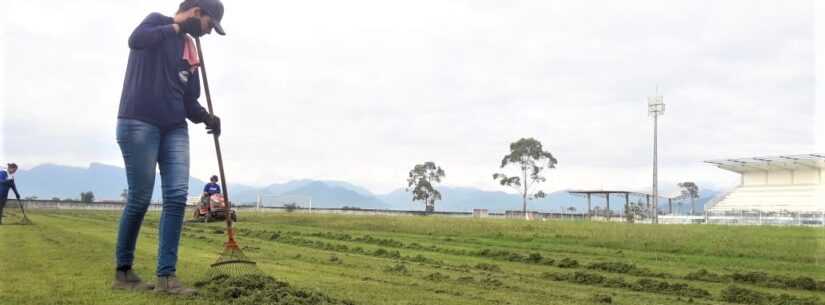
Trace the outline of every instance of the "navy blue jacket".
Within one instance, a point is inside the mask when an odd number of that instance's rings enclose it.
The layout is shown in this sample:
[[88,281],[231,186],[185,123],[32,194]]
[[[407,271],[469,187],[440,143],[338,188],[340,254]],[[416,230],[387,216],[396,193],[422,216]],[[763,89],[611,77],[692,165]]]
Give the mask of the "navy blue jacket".
[[130,50],[119,109],[118,118],[135,119],[152,124],[164,130],[186,127],[186,117],[196,124],[202,122],[208,113],[197,101],[200,95],[200,86],[198,70],[190,73],[190,65],[183,59],[184,39],[183,34],[176,33],[173,27],[173,18],[157,13],[152,13],[145,18],[132,33],[128,43]]
[[18,200],[20,197],[13,179],[10,179],[7,170],[0,170],[0,201],[5,201],[7,198],[9,190],[13,190]]

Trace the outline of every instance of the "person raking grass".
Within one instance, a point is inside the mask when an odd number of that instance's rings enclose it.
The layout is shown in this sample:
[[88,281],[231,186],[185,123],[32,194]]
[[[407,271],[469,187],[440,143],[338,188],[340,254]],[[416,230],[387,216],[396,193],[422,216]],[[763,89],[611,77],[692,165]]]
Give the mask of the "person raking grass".
[[[200,82],[198,72],[200,59],[192,37],[199,37],[214,30],[221,35],[225,34],[220,22],[225,9],[219,0],[186,0],[181,3],[175,15],[170,17],[157,13],[150,13],[129,36],[128,45],[130,49],[118,114],[116,137],[124,159],[128,188],[127,203],[120,218],[116,246],[116,270],[112,288],[128,290],[145,290],[180,295],[191,295],[197,291],[183,285],[176,277],[176,265],[188,190],[190,158],[187,119],[194,123],[204,123],[210,134],[220,135],[220,119],[203,108],[197,100],[200,96]],[[156,280],[154,285],[144,282],[133,270],[136,243],[143,220],[149,206],[154,186],[156,166],[160,172],[163,205],[159,225]]]
[[0,226],[2,223],[3,213],[7,200],[9,190],[13,191],[15,195],[17,200],[20,200],[20,196],[16,187],[15,182],[13,178],[14,173],[17,171],[18,167],[15,163],[9,163],[5,170],[0,169]]

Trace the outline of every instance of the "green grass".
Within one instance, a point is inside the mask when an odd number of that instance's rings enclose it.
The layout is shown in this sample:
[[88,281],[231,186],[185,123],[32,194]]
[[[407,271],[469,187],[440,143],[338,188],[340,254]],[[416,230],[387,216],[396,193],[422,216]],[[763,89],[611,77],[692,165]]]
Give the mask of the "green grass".
[[[530,222],[518,220],[482,220],[441,217],[404,217],[242,213],[238,241],[263,272],[298,289],[317,292],[359,304],[597,304],[608,299],[614,304],[723,304],[739,295],[760,296],[766,304],[825,304],[825,230],[812,228],[691,225],[636,225],[564,221]],[[118,212],[30,211],[34,226],[0,225],[0,304],[226,304],[203,298],[180,298],[142,293],[117,292],[110,290]],[[224,243],[220,224],[186,224],[181,245],[178,276],[189,285],[204,278],[209,264],[215,260]],[[144,279],[152,279],[156,255],[157,214],[149,214],[142,230],[135,268]],[[819,289],[788,288],[779,280],[809,278],[824,286]],[[685,276],[701,268],[713,275],[687,280]],[[731,282],[733,273],[757,278],[752,282]],[[574,260],[579,264],[572,268],[560,268],[561,259]],[[751,272],[763,272],[769,278],[750,276]],[[747,290],[730,289],[731,285]]]

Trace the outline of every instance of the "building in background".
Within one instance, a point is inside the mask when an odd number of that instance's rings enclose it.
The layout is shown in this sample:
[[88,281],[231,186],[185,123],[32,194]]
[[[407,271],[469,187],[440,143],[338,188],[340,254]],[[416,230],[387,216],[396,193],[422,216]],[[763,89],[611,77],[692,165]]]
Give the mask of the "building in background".
[[722,169],[740,174],[740,185],[712,202],[705,207],[706,222],[720,224],[765,224],[788,225],[812,225],[825,226],[825,186],[823,178],[823,169],[825,169],[825,154],[805,154],[718,160],[705,161]]

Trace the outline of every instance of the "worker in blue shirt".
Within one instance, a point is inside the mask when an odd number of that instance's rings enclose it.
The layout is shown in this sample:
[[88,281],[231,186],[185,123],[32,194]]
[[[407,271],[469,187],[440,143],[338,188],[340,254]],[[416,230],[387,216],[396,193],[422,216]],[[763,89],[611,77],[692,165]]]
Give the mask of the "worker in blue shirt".
[[[225,34],[220,23],[225,9],[219,0],[184,0],[173,17],[168,17],[158,13],[151,13],[135,28],[128,40],[129,54],[118,113],[116,138],[124,159],[128,188],[127,202],[120,219],[116,247],[116,272],[112,288],[127,290],[146,290],[154,288],[154,292],[182,295],[195,294],[194,289],[183,286],[176,276],[176,266],[188,191],[190,157],[187,119],[193,123],[205,123],[209,133],[220,135],[220,119],[206,111],[197,100],[200,96],[200,85],[198,71],[200,60],[193,37],[200,37],[214,30],[221,35]],[[152,197],[156,168],[160,171],[163,203],[159,226],[156,277],[156,285],[144,283],[132,269],[139,231]]]
[[220,185],[216,182],[218,182],[218,177],[214,174],[210,179],[210,183],[208,183],[204,186],[203,195],[207,197],[211,196],[215,194],[220,194],[221,192]]
[[9,191],[9,190],[13,190],[17,200],[20,200],[20,196],[18,192],[14,181],[12,175],[17,171],[18,167],[15,163],[9,163],[6,170],[0,169],[0,224],[2,224],[3,210],[5,207]]

